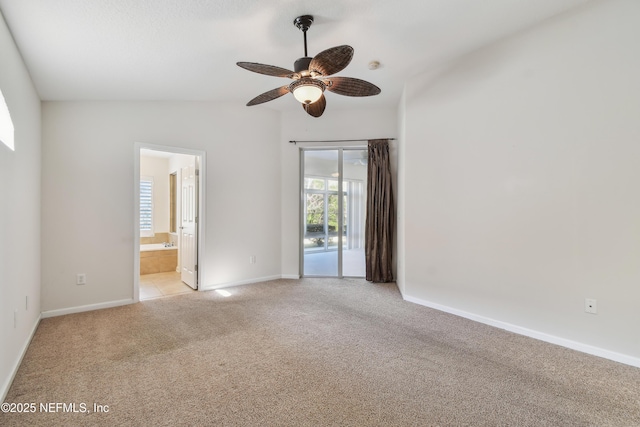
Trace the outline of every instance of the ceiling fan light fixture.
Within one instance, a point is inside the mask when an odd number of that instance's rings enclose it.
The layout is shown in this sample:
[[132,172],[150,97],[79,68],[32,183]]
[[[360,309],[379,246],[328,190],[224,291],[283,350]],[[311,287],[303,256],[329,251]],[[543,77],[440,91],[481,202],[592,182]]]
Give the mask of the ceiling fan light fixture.
[[297,100],[303,104],[312,104],[320,99],[326,86],[323,82],[310,78],[301,78],[301,79],[294,81],[289,88]]

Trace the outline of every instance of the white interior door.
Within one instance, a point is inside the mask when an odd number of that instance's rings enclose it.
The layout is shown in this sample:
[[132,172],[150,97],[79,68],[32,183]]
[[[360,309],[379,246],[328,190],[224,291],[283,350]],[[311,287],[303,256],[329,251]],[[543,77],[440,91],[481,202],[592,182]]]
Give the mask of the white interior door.
[[197,233],[198,219],[197,214],[198,210],[197,169],[195,164],[181,168],[181,217],[180,236],[181,280],[194,289],[197,289]]

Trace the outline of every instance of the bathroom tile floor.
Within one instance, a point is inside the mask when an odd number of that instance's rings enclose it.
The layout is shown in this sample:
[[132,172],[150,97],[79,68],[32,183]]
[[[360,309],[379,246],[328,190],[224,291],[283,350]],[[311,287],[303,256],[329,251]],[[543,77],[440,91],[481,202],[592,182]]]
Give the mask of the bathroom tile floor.
[[180,273],[174,272],[166,272],[164,273],[158,273],[142,275],[141,274],[139,282],[140,288],[140,300],[146,300],[174,295],[187,293],[195,291],[193,289],[181,281]]

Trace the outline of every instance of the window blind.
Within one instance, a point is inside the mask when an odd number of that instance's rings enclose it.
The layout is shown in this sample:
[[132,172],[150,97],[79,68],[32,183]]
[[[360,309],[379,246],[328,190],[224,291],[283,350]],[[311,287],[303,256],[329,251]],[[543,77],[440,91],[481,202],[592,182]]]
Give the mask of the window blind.
[[153,180],[149,178],[141,178],[140,183],[140,231],[151,233],[153,230]]

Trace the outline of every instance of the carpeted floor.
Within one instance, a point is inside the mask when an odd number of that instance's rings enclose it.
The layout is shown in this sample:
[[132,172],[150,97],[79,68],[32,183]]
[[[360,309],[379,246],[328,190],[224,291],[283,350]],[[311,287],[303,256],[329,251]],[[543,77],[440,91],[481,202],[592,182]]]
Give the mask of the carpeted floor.
[[[0,414],[1,426],[148,425],[295,426],[640,426],[640,369],[569,350],[403,301],[394,284],[370,284],[362,280],[305,279],[275,281],[226,289],[232,294],[226,298],[215,292],[200,292],[147,301],[134,305],[42,320],[5,402],[36,404],[36,413]],[[108,412],[93,412],[95,404],[108,406]],[[50,404],[75,403],[76,413],[63,412],[73,407]],[[42,404],[54,412],[43,412]]]

